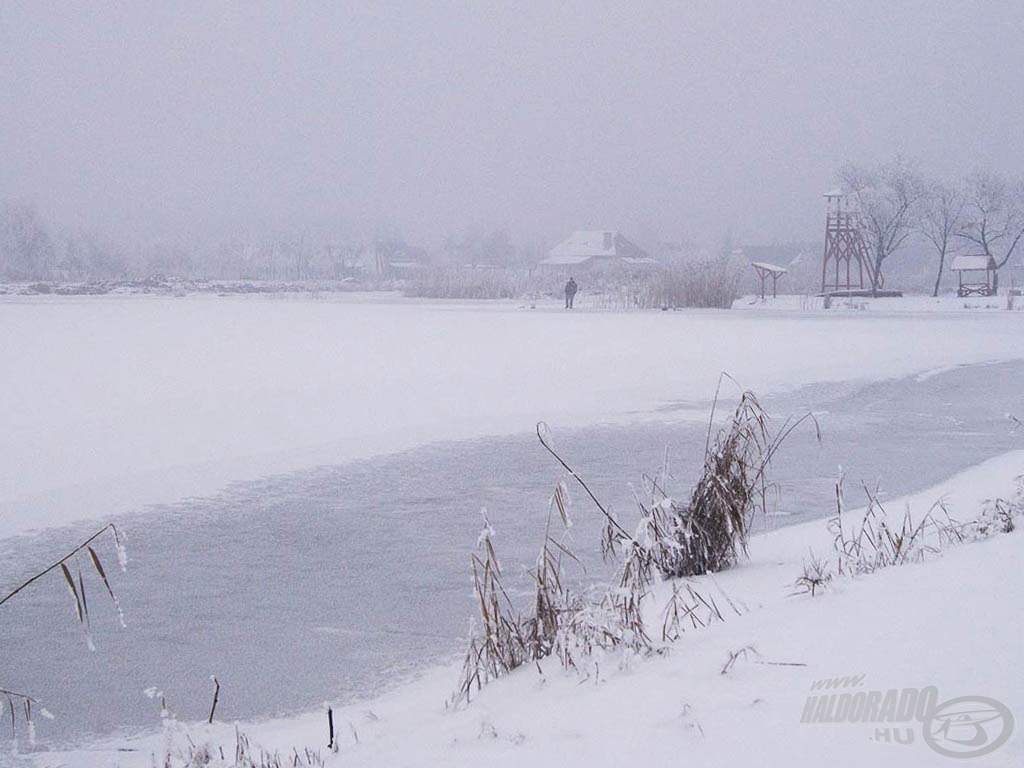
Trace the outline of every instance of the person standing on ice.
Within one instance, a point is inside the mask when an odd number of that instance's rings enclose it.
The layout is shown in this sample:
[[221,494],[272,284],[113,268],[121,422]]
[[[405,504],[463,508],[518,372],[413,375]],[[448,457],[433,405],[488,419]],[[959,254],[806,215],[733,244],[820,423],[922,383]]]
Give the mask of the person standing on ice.
[[573,277],[571,276],[565,286],[565,308],[571,309],[573,306],[575,294],[577,293],[578,287]]

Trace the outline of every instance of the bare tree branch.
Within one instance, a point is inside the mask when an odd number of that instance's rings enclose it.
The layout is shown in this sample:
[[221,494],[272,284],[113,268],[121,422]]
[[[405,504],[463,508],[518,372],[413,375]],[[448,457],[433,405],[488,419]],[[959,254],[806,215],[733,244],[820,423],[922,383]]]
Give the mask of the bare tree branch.
[[936,277],[932,295],[938,297],[946,258],[954,249],[954,236],[962,227],[966,202],[962,190],[939,182],[931,182],[923,202],[918,228],[923,237],[933,246],[938,257]]
[[962,222],[956,233],[957,237],[977,247],[983,254],[994,261],[998,280],[998,271],[1007,264],[1024,236],[1024,183],[1019,181],[1012,184],[1002,175],[986,171],[976,171],[966,180],[966,208]]
[[858,205],[865,238],[874,261],[872,291],[877,291],[882,285],[882,263],[901,247],[914,228],[916,212],[925,195],[925,186],[919,174],[911,164],[898,156],[893,161],[873,167],[848,165],[840,171],[842,185],[852,194]]

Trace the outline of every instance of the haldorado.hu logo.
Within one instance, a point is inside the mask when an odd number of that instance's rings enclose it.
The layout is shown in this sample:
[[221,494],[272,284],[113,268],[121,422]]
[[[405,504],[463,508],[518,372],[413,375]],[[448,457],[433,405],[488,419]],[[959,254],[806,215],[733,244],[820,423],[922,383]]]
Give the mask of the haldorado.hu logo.
[[867,675],[851,675],[843,677],[816,680],[811,685],[812,694],[805,700],[800,723],[816,725],[864,724],[875,726],[872,741],[894,744],[913,745],[920,727],[921,740],[939,755],[956,758],[973,758],[992,753],[1004,745],[1013,734],[1014,719],[1010,709],[997,700],[982,696],[963,696],[940,702],[938,689],[934,686],[880,690],[863,690]]

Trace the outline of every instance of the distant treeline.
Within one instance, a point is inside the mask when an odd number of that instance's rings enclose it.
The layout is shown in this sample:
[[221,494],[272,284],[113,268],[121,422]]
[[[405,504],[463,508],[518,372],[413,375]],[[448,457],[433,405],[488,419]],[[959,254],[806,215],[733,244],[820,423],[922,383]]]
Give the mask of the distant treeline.
[[[188,279],[264,281],[357,281],[367,288],[401,286],[412,295],[460,298],[494,298],[558,292],[557,280],[538,266],[551,244],[516,244],[506,230],[466,233],[429,251],[396,237],[345,245],[317,242],[306,233],[255,242],[242,239],[198,249],[166,244],[126,247],[102,236],[81,232],[53,231],[33,205],[20,203],[0,204],[0,282],[51,282],[135,280],[158,276]],[[1024,247],[1024,180],[980,170],[952,182],[927,176],[914,165],[900,158],[870,166],[847,165],[837,173],[840,193],[859,223],[876,287],[888,287],[937,295],[952,283],[950,265],[957,255],[985,255],[1006,287],[1024,281],[1021,266]],[[750,261],[771,262],[787,269],[777,288],[784,294],[816,293],[821,288],[825,209],[821,205],[822,241],[740,246],[727,239],[715,250],[680,242],[660,242],[656,235],[641,239],[640,245],[660,264],[645,275],[622,271],[589,275],[586,281],[597,292],[625,294],[638,304],[725,306],[729,295],[757,290]]]
[[231,241],[198,249],[166,244],[127,247],[111,239],[88,232],[54,231],[31,203],[0,203],[0,282],[117,280],[143,279],[155,276],[225,280],[275,281],[303,281],[357,279],[369,283],[394,281],[421,267],[451,265],[496,268],[530,268],[542,254],[538,246],[514,246],[505,230],[448,239],[433,253],[394,237],[341,245],[317,241],[303,233],[258,241]]

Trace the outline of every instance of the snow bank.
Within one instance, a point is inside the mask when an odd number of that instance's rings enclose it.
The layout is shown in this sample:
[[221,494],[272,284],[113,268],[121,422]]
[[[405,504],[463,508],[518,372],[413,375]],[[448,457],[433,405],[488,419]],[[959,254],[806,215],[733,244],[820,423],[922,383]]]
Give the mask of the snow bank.
[[550,306],[532,310],[513,303],[423,302],[350,296],[328,297],[115,297],[0,297],[0,389],[7,405],[0,414],[0,536],[214,491],[228,482],[405,449],[425,442],[528,431],[540,418],[562,427],[663,416],[656,409],[671,401],[707,402],[723,369],[760,395],[813,382],[897,377],[945,366],[1024,357],[1024,314],[1008,313],[912,316],[881,313],[564,311]]
[[[291,754],[292,748],[319,747],[329,766],[619,766],[628,764],[905,766],[951,764],[923,742],[921,723],[801,723],[811,695],[934,689],[940,703],[959,697],[988,697],[1006,706],[1019,719],[1024,710],[1024,670],[1017,661],[1024,620],[1024,582],[1018,576],[1024,542],[1021,530],[953,548],[923,563],[885,569],[868,576],[838,579],[820,596],[792,596],[792,583],[810,546],[825,555],[831,541],[822,520],[758,536],[751,543],[751,561],[703,582],[702,588],[728,597],[742,612],[708,629],[687,632],[668,654],[616,665],[610,657],[586,679],[547,663],[542,674],[528,667],[486,687],[469,706],[450,711],[444,704],[458,677],[457,667],[436,670],[381,697],[334,710],[341,752],[329,755],[325,713],[242,726],[255,748]],[[1012,494],[1015,477],[1024,471],[1024,450],[995,458],[905,502],[921,513],[941,496],[963,519],[976,513],[981,499]],[[83,753],[39,755],[39,764],[143,766],[164,759],[164,735],[100,744]],[[226,755],[235,749],[234,726],[190,727],[193,742],[223,744]],[[1024,758],[1024,742],[1017,735],[985,761],[986,766],[1018,766]],[[731,652],[750,647],[757,649],[739,658],[725,675],[721,672]],[[816,681],[848,679],[841,688],[814,690]],[[978,733],[963,725],[958,738]],[[178,732],[174,744],[188,744]]]
[[747,295],[735,300],[733,309],[750,310],[819,312],[842,313],[856,311],[866,311],[890,314],[923,313],[958,313],[984,311],[1024,310],[1024,302],[1019,295],[1011,298],[1005,293],[989,297],[974,296],[968,297],[959,297],[954,294],[945,294],[935,297],[924,295],[908,295],[901,297],[867,297],[833,298],[828,301],[822,296],[785,294],[761,299],[760,295]]

